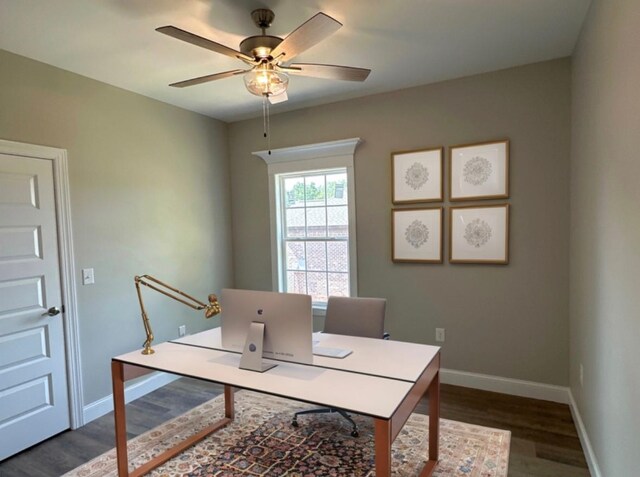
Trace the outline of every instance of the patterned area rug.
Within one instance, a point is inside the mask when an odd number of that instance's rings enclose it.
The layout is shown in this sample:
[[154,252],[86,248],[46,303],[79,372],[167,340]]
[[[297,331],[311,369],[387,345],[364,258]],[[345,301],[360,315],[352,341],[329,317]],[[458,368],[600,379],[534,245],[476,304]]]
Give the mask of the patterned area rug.
[[[307,409],[310,405],[241,390],[235,397],[235,419],[233,423],[192,447],[149,474],[154,477],[242,477],[246,476],[277,477],[375,477],[373,419],[353,415],[360,428],[360,437],[352,439],[350,426],[338,414],[302,415],[298,429],[291,426],[291,417],[296,410]],[[440,432],[440,459],[433,476],[507,477],[510,437],[510,432],[441,419]],[[221,418],[224,412],[223,396],[212,400],[128,442],[130,464],[136,467],[207,425]],[[393,444],[393,475],[399,477],[415,476],[423,464],[428,446],[428,416],[413,413]],[[67,473],[64,477],[117,477],[115,449],[114,449]]]

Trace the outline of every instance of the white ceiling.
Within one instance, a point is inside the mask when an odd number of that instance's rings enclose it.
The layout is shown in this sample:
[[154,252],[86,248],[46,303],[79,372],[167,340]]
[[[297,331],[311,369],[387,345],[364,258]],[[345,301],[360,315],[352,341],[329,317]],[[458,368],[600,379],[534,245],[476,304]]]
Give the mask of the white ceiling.
[[324,63],[371,68],[373,72],[363,84],[295,76],[290,79],[288,102],[273,106],[272,113],[403,88],[571,55],[591,0],[215,0],[0,0],[0,48],[159,100],[226,121],[233,121],[261,115],[261,99],[246,92],[241,76],[182,89],[167,87],[171,82],[244,67],[241,62],[157,33],[154,28],[170,24],[235,48],[244,37],[260,33],[249,16],[254,8],[271,8],[276,16],[270,34],[283,37],[320,10],[344,24],[338,32],[295,58],[295,62]]

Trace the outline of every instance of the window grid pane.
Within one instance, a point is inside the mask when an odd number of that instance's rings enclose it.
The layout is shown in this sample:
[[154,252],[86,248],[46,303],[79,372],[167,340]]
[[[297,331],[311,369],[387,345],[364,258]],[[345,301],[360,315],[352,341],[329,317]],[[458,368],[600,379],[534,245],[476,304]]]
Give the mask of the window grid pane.
[[286,292],[291,293],[307,294],[306,272],[297,271],[287,271],[287,285]]
[[304,207],[304,179],[301,177],[289,177],[282,180],[282,185],[285,197],[284,198],[283,203],[286,208],[295,208]]
[[305,212],[305,208],[292,208],[285,211],[285,221],[286,225],[284,234],[286,238],[297,237],[305,237],[306,223]]
[[327,271],[326,242],[313,242],[309,241],[311,242],[307,242],[307,255],[306,259],[307,265],[307,269],[313,271]]
[[349,277],[347,273],[328,273],[328,287],[329,295],[340,296],[349,296]]
[[327,209],[323,207],[322,208],[316,207],[314,208],[306,208],[306,224],[307,222],[306,233],[307,237],[327,237],[327,225],[326,227],[327,219]]
[[285,246],[286,250],[286,266],[287,270],[306,270],[306,265],[305,242],[294,242],[288,241]]
[[327,270],[330,272],[348,272],[349,268],[348,242],[344,241],[339,242],[327,242]]
[[312,295],[313,301],[320,302],[326,302],[328,298],[328,291],[327,274],[324,272],[307,272],[307,284],[308,294]]
[[347,205],[347,180],[346,173],[334,173],[332,174],[327,174],[326,178],[327,182],[326,185],[327,205]]

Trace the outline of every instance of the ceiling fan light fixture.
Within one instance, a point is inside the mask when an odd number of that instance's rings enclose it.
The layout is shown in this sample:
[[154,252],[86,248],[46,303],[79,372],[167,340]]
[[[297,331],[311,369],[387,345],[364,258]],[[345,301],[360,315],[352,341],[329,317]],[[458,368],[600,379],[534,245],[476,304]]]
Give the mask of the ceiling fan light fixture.
[[269,65],[265,64],[250,71],[244,75],[245,86],[249,92],[257,96],[277,96],[286,91],[288,85],[289,79],[287,75],[274,69]]
[[275,16],[270,9],[257,9],[252,12],[251,16],[256,26],[261,30],[261,34],[248,37],[241,41],[238,50],[171,25],[156,28],[158,32],[180,40],[244,62],[253,68],[248,71],[238,69],[199,77],[170,84],[174,87],[186,87],[243,74],[246,88],[250,93],[262,98],[263,116],[263,133],[270,151],[269,118],[269,105],[288,100],[287,91],[289,78],[286,72],[298,75],[352,81],[364,81],[371,71],[367,69],[336,65],[303,63],[284,65],[289,62],[296,56],[305,51],[337,31],[342,25],[339,21],[321,12],[316,14],[284,38],[265,34]]

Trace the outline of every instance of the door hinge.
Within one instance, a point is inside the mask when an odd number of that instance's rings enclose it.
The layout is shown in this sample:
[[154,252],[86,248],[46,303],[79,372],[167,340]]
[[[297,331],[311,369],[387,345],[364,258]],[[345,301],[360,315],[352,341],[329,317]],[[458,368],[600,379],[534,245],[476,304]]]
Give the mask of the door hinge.
[[62,313],[65,313],[65,306],[63,305],[62,304],[61,309]]

